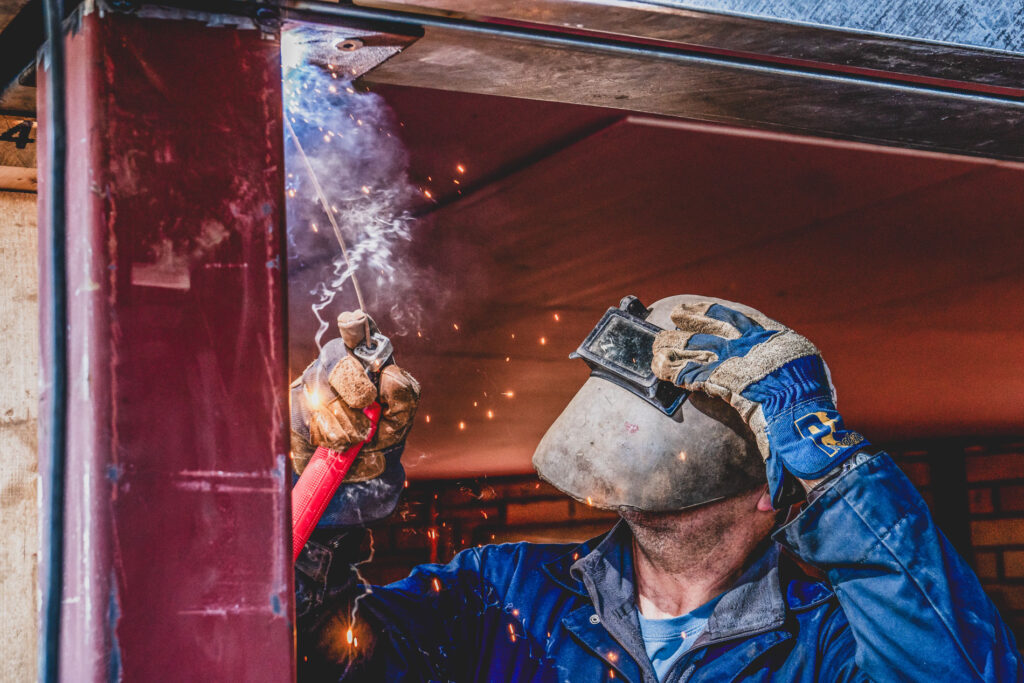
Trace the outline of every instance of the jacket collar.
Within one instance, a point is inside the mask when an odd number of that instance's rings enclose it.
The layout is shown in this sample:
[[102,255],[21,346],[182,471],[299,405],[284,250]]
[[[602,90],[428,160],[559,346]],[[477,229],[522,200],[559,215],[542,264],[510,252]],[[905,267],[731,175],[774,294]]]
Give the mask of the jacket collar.
[[[624,639],[613,630],[616,624],[624,627],[635,621],[637,641],[643,653],[642,640],[639,635],[639,624],[635,614],[635,590],[632,559],[631,534],[625,522],[621,520],[609,532],[577,546],[543,566],[543,571],[560,586],[578,595],[590,598],[599,618],[620,642]],[[819,584],[811,585],[809,595],[805,590],[799,595],[786,595],[780,575],[780,550],[777,544],[769,542],[758,558],[746,569],[737,582],[719,601],[698,644],[721,641],[782,626],[786,619],[787,607],[797,609],[820,603],[831,596],[832,592]],[[628,642],[634,640],[628,633],[623,635]],[[632,643],[621,642],[629,650]]]
[[570,566],[570,576],[583,585],[591,600],[596,616],[604,631],[614,639],[632,661],[622,662],[641,670],[643,680],[657,680],[653,667],[646,653],[635,605],[635,595],[631,540],[631,531],[621,519],[610,532],[604,536],[592,551],[582,556]]
[[779,547],[774,544],[770,544],[742,574],[735,585],[723,595],[710,617],[706,629],[697,642],[696,646],[711,642],[723,641],[746,634],[752,634],[779,628],[785,623],[787,610],[786,600],[783,596],[779,574]]

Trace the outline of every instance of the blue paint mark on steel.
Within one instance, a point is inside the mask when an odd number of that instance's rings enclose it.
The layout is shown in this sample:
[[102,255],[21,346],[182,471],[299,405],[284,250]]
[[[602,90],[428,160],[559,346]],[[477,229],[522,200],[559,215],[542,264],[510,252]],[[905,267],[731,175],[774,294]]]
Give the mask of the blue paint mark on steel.
[[283,616],[283,606],[279,596],[275,594],[271,596],[271,603],[272,609],[274,614],[278,616]]
[[267,261],[265,266],[269,269],[277,269],[280,267],[279,263],[279,259],[275,258]]
[[116,591],[116,576],[112,573],[110,579],[110,597],[108,605],[107,624],[110,641],[110,648],[108,666],[108,682],[117,683],[122,680],[122,669],[120,647],[117,637],[116,630],[120,612]]

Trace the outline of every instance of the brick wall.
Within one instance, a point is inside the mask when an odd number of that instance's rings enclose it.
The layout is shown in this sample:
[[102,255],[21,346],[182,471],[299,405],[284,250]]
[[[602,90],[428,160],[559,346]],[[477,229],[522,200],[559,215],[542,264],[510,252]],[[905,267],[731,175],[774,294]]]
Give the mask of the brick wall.
[[[565,542],[585,540],[610,528],[618,516],[573,501],[534,476],[409,482],[402,504],[391,518],[374,526],[375,557],[363,573],[376,584],[402,578],[417,564],[433,561],[446,563],[458,550],[481,544],[512,541]],[[887,448],[930,505],[937,523],[960,553],[974,566],[990,596],[1016,631],[1019,643],[1024,635],[1024,439],[948,440],[893,444]]]
[[965,467],[968,515],[974,567],[989,594],[1015,629],[1019,645],[1024,635],[1024,442],[1006,442],[971,446],[966,449]]

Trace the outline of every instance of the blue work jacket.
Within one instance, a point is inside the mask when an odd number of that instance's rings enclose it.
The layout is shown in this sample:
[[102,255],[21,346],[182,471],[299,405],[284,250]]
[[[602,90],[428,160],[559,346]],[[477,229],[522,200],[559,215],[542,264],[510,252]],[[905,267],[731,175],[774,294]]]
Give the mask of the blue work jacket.
[[[936,527],[922,498],[887,454],[858,453],[827,484],[812,491],[807,507],[791,522],[777,530],[735,584],[718,602],[703,633],[666,676],[664,682],[733,681],[1022,681],[1024,672],[1014,639],[975,576]],[[622,521],[606,535],[580,545],[501,544],[464,550],[446,565],[423,565],[402,581],[368,590],[352,578],[329,586],[327,566],[343,562],[339,548],[314,547],[298,565],[300,629],[300,680],[472,681],[628,681],[653,683],[657,680],[642,641],[637,615],[629,528]],[[792,555],[821,570],[827,579],[819,580],[801,570]],[[352,648],[344,637],[354,612],[357,647]]]

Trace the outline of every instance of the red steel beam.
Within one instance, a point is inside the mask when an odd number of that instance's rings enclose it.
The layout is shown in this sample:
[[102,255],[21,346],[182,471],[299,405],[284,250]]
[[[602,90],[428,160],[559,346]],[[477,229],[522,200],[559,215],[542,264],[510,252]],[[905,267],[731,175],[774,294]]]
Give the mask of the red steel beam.
[[[66,37],[68,73],[69,434],[61,678],[68,681],[283,681],[294,677],[287,449],[287,385],[283,259],[283,167],[281,82],[278,41],[253,28],[217,26],[210,22],[93,12],[79,15]],[[40,63],[40,103],[45,102],[46,66]],[[50,188],[40,182],[40,206]],[[53,369],[44,357],[44,379]],[[51,325],[44,312],[43,335]]]

